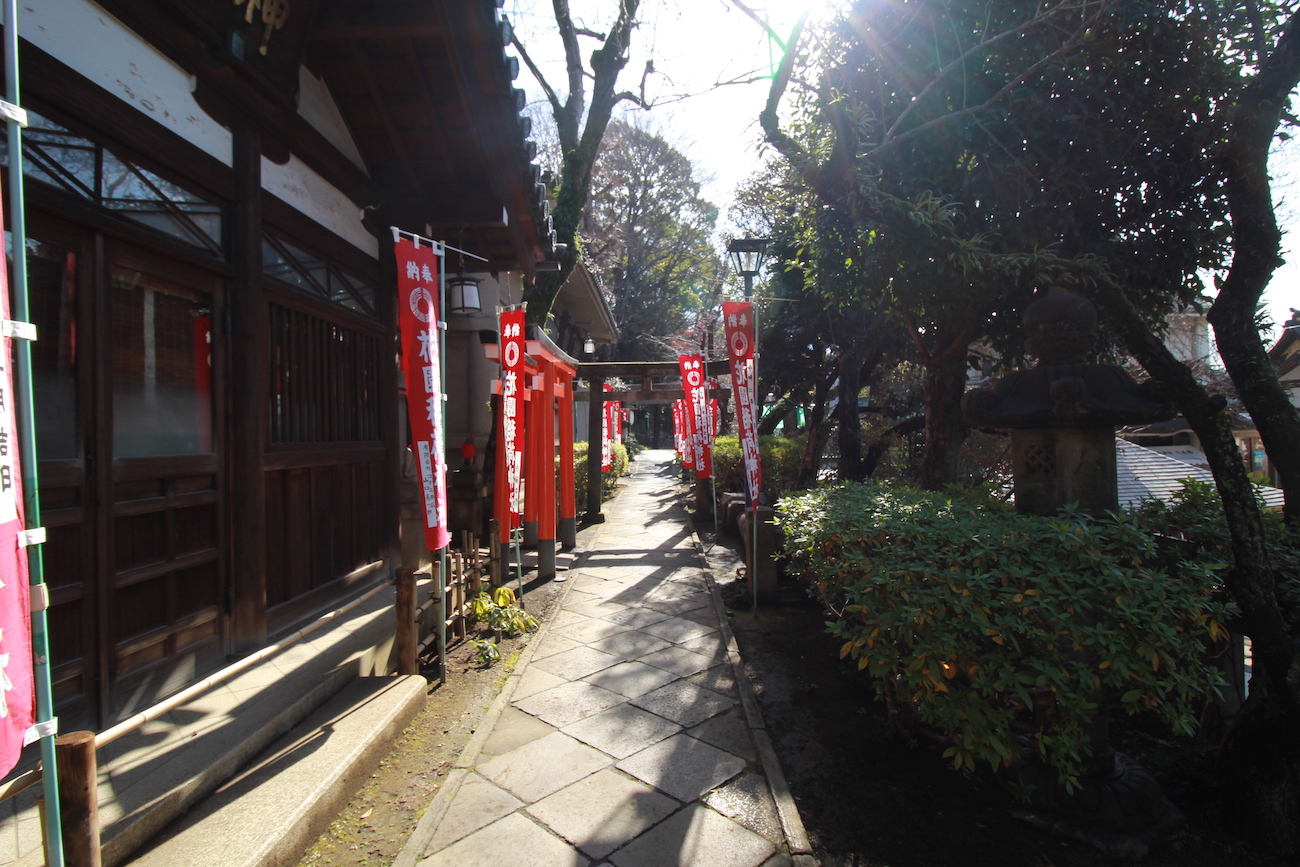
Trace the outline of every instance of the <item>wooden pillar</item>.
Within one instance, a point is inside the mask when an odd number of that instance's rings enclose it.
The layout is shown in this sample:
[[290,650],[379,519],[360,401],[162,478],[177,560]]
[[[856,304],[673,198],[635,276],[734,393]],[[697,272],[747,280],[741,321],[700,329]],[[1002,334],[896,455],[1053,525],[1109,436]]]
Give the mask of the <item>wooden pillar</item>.
[[560,380],[562,392],[559,402],[559,448],[560,452],[559,485],[560,494],[558,535],[562,548],[571,549],[576,545],[576,502],[574,456],[574,375],[566,370]]
[[[491,518],[497,533],[497,543],[506,547],[510,540],[510,508],[508,482],[508,464],[505,452],[505,439],[502,427],[504,423],[504,411],[495,414],[497,428],[495,432],[495,466],[493,480],[493,509]],[[500,406],[504,408],[504,398],[499,398]]]
[[528,383],[524,430],[524,462],[523,471],[524,481],[523,542],[524,546],[535,546],[537,542],[541,487],[544,477],[540,471],[540,440],[541,434],[540,409],[544,402],[537,390],[531,387],[536,379],[536,373],[530,373],[526,375]]
[[262,259],[261,139],[257,132],[237,127],[234,131],[233,158],[236,198],[232,216],[232,260],[235,270],[228,295],[230,379],[229,460],[225,463],[228,516],[230,607],[229,651],[237,655],[262,647],[267,637],[267,585],[265,448],[268,426],[268,404],[269,331],[267,301],[261,289]]
[[414,569],[399,568],[396,573],[396,592],[395,609],[396,621],[395,646],[397,673],[401,675],[418,675],[417,650],[416,599],[416,581]]
[[599,523],[604,521],[601,509],[602,455],[601,450],[604,403],[603,396],[604,377],[593,377],[590,381],[588,438],[587,519],[589,523]]
[[69,867],[98,867],[101,863],[97,784],[97,764],[94,732],[78,731],[58,736],[55,742],[57,757],[57,771],[65,864]]
[[537,411],[538,430],[538,464],[537,475],[539,480],[538,499],[538,577],[548,581],[556,576],[555,547],[557,524],[557,494],[555,448],[556,420],[555,415],[556,373],[554,362],[549,359],[540,362],[540,371],[542,382]]

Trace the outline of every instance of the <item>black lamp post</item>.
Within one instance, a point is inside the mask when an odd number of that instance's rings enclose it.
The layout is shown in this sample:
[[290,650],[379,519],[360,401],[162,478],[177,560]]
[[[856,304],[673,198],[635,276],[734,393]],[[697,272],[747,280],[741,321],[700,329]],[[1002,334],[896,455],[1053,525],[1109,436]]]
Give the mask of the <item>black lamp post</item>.
[[732,240],[727,247],[734,270],[745,279],[745,296],[748,300],[752,295],[753,279],[760,273],[764,260],[768,239],[741,238]]
[[[760,273],[764,261],[768,239],[752,238],[738,238],[731,241],[727,248],[734,270],[745,279],[745,299],[752,299],[754,277]],[[750,575],[750,584],[753,612],[757,615],[758,595],[757,577],[759,556],[759,515],[758,511],[759,491],[752,491],[751,497],[754,504],[751,525],[752,549]],[[754,386],[754,412],[753,427],[756,440],[758,422],[761,416],[762,402],[758,392],[759,326],[756,307],[751,306],[751,320],[753,324],[755,345],[753,366]]]

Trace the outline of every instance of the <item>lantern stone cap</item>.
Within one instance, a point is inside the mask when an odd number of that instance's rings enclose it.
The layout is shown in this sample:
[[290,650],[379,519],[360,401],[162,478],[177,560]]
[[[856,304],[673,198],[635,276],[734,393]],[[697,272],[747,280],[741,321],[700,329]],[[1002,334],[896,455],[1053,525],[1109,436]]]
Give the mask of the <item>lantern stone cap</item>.
[[1026,308],[1023,320],[1027,335],[1026,350],[1039,361],[1033,369],[1009,373],[989,387],[971,390],[962,399],[963,418],[970,426],[1000,429],[1017,429],[1112,426],[1149,423],[1169,419],[1175,414],[1150,381],[1139,385],[1123,367],[1087,361],[1097,342],[1097,311],[1089,300],[1056,286]]

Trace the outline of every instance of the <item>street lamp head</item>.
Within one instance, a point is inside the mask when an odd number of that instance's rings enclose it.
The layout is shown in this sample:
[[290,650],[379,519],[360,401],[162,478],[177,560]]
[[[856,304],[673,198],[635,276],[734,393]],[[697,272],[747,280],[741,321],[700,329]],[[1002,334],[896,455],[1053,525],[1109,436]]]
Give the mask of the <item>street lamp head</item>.
[[731,241],[727,247],[734,270],[743,277],[751,278],[758,275],[762,267],[768,239],[746,238],[739,238]]

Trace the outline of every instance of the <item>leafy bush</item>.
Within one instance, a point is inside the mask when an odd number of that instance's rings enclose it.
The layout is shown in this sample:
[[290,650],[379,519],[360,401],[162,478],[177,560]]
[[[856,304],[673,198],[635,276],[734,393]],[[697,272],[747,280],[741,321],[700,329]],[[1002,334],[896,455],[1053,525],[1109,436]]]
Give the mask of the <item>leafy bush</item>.
[[[1194,550],[1193,556],[1202,562],[1232,564],[1231,539],[1219,494],[1213,484],[1189,478],[1184,480],[1182,489],[1174,494],[1170,501],[1148,500],[1130,510],[1134,520],[1152,532],[1187,541]],[[1287,527],[1281,512],[1265,509],[1261,500],[1265,547],[1277,581],[1279,601],[1292,633],[1300,631],[1300,530]]]
[[[539,625],[537,620],[517,605],[514,591],[502,585],[489,592],[485,590],[471,600],[471,610],[477,620],[492,630],[498,640],[501,636],[512,636],[537,629]],[[500,659],[498,642],[486,637],[485,639],[470,639],[481,665],[489,666]]]
[[[795,488],[806,445],[806,437],[789,438],[774,436],[760,436],[759,441],[763,493],[774,502],[780,495]],[[715,482],[719,491],[744,491],[744,468],[738,436],[719,436],[715,442],[712,457]]]
[[1212,599],[1214,569],[1206,563],[1181,563],[1175,576],[1165,571],[1154,538],[1129,520],[1093,520],[1072,511],[1050,518],[1024,515],[990,501],[872,484],[843,484],[785,498],[778,512],[789,558],[814,584],[838,619],[827,624],[829,632],[845,640],[840,653],[881,679],[883,692],[945,738],[955,767],[1007,766],[1027,755],[1039,757],[1071,787],[1090,751],[1087,730],[1091,716],[1116,705],[1129,713],[1154,709],[1176,733],[1193,732],[1197,700],[1222,683],[1206,657],[1206,642],[1223,638],[1227,606]]
[[[613,492],[616,480],[628,473],[629,456],[626,447],[616,443],[613,447],[613,466],[611,470],[602,471],[602,497],[607,497]],[[574,446],[575,482],[576,501],[580,504],[586,502],[588,477],[588,443],[578,441]],[[557,458],[557,486],[558,484],[558,456]]]

